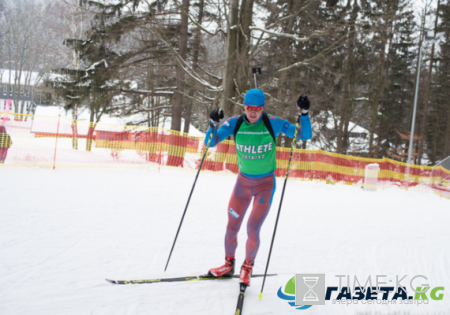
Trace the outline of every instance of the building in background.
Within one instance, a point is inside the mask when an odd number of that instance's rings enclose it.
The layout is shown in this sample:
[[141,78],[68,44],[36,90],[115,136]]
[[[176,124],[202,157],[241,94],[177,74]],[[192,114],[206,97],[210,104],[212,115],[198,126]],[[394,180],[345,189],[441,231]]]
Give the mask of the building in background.
[[40,104],[44,101],[41,93],[36,93],[36,87],[43,82],[43,77],[38,72],[7,70],[9,69],[0,69],[0,111],[4,111],[6,102],[8,99],[12,99],[10,111],[12,113],[31,114],[35,113],[36,104]]

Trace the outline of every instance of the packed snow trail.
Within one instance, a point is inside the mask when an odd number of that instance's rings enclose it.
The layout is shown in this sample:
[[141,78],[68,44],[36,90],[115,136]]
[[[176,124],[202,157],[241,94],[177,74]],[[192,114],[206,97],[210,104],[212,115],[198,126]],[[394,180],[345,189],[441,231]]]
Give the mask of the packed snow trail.
[[[201,172],[167,272],[162,272],[196,173],[162,169],[130,169],[36,168],[2,167],[0,171],[0,279],[0,315],[139,314],[234,314],[239,289],[237,280],[119,286],[108,283],[103,279],[137,279],[171,277],[204,274],[210,268],[224,263],[224,237],[227,220],[227,204],[237,176]],[[262,278],[255,278],[246,292],[244,314],[365,314],[357,312],[396,312],[425,313],[449,311],[450,287],[450,257],[448,241],[450,237],[450,200],[431,194],[393,188],[367,193],[356,187],[312,182],[288,181],[269,270],[279,276],[267,278],[262,301],[258,299]],[[379,274],[394,275],[427,275],[431,286],[446,286],[444,301],[434,301],[419,307],[412,305],[359,305],[345,306],[328,304],[299,311],[277,297],[277,290],[297,273],[326,273],[327,286],[337,285],[334,276],[343,274],[356,275],[362,279]],[[261,246],[255,262],[254,273],[263,274],[281,191],[279,187],[274,198],[273,207],[264,224],[261,233]],[[236,265],[240,266],[244,258],[246,230],[244,221],[239,236]],[[282,178],[277,186],[282,187]]]

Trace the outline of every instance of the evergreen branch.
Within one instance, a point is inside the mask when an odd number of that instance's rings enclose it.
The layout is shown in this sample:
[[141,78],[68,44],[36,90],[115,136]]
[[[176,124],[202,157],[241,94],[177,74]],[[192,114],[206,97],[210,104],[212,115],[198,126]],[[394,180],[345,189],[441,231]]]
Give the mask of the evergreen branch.
[[249,60],[252,60],[257,50],[264,35],[264,34],[265,33],[261,32],[260,36],[257,41],[255,45],[250,54]]
[[264,94],[269,96],[270,98],[276,102],[281,103],[286,103],[282,101],[277,99],[277,98],[274,97],[270,94],[266,92],[264,92]]
[[203,72],[211,77],[216,79],[220,81],[224,78],[221,77],[217,77],[219,76],[214,75],[202,68],[198,65],[196,66],[203,71]]
[[273,36],[280,37],[287,37],[293,39],[294,41],[301,42],[309,41],[311,38],[317,36],[315,32],[311,35],[307,37],[300,38],[294,35],[295,34],[281,33],[273,31],[272,31],[258,27],[250,27],[250,30],[254,30],[269,34]]
[[196,92],[202,96],[202,97],[211,101],[215,101],[215,98],[212,98],[205,95],[200,92],[201,91],[196,90]]
[[197,82],[211,91],[218,92],[222,90],[222,87],[217,87],[210,84],[206,81],[201,78],[187,63],[178,53],[173,47],[170,43],[167,37],[159,25],[162,35],[152,30],[145,26],[143,28],[156,36],[168,47],[178,64],[183,70],[186,73],[193,79]]
[[297,16],[303,11],[307,9],[314,1],[311,1],[302,7],[298,9],[298,11],[292,14],[286,16],[277,20],[277,21],[273,23],[268,26],[266,26],[266,29],[270,29],[270,28],[274,27],[281,22],[295,16]]
[[121,92],[130,94],[147,95],[164,95],[168,96],[173,95],[174,91],[148,91],[140,90],[124,89],[120,89]]
[[217,28],[214,33],[208,30],[201,25],[197,23],[196,19],[187,11],[184,8],[177,0],[174,0],[174,3],[181,9],[183,13],[187,15],[190,21],[196,26],[204,32],[212,36],[214,36],[220,33],[220,32],[224,35],[226,35],[226,32],[221,28]]
[[177,91],[177,92],[182,94],[187,97],[200,103],[207,104],[211,104],[211,102],[206,102],[194,97],[189,95],[186,93],[182,91]]
[[172,108],[172,105],[164,105],[166,106],[161,106],[152,108],[144,109],[140,108],[136,111],[139,112],[150,112],[161,109]]
[[303,66],[307,66],[308,65],[312,62],[318,59],[323,57],[330,52],[342,41],[346,38],[348,34],[345,34],[331,45],[323,51],[311,58],[304,60],[305,61],[295,63],[289,66],[282,69],[280,69],[273,74],[272,75],[267,82],[260,86],[266,86],[266,85],[271,83],[277,74],[281,73],[282,72],[291,70],[291,69]]
[[235,102],[233,99],[229,99],[233,104],[243,107],[244,105],[245,104]]

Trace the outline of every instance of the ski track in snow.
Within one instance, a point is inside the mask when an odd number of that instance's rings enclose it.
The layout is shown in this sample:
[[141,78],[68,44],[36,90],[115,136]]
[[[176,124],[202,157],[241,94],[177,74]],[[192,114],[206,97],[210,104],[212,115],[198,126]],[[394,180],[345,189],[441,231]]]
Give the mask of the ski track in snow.
[[[104,279],[136,279],[199,275],[223,263],[228,201],[235,183],[235,176],[204,173],[200,175],[167,271],[163,272],[196,173],[165,169],[94,169],[1,167],[0,172],[1,221],[0,227],[0,315],[43,314],[47,315],[176,314],[233,314],[238,296],[238,280],[205,281],[182,283],[162,283],[120,286],[107,283]],[[301,311],[291,307],[275,295],[278,289],[297,273],[326,273],[326,286],[338,285],[336,275],[355,275],[364,280],[370,275],[408,276],[408,282],[413,275],[427,275],[431,286],[443,286],[450,291],[450,257],[448,241],[450,237],[450,200],[431,194],[391,188],[374,192],[365,192],[356,187],[302,181],[288,181],[269,270],[279,276],[267,278],[262,301],[258,298],[263,278],[254,278],[246,294],[243,314],[357,314],[361,312],[408,312],[413,313],[450,312],[449,292],[445,292],[443,301],[432,301],[427,305],[358,305],[344,306],[330,303]],[[264,273],[284,179],[278,179],[273,205],[261,231],[261,244],[253,273]],[[236,257],[238,269],[244,258],[246,237],[246,220],[242,225]]]

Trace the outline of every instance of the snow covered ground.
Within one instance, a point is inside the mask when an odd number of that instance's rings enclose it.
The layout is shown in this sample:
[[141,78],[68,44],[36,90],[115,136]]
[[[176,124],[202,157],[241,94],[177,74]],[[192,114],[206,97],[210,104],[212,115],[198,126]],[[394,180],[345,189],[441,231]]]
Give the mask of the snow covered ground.
[[[0,172],[0,315],[43,314],[47,315],[154,314],[234,314],[238,292],[237,280],[207,281],[180,283],[162,283],[118,286],[107,283],[104,279],[141,279],[203,274],[210,268],[223,263],[223,247],[228,201],[236,176],[201,173],[167,272],[162,272],[196,173],[164,169],[155,169],[94,169],[1,167]],[[450,313],[450,228],[450,200],[435,195],[392,188],[375,192],[365,192],[356,187],[307,182],[289,181],[287,187],[269,271],[279,276],[267,278],[262,301],[258,300],[262,279],[254,279],[246,295],[244,314],[384,314],[431,314],[435,312]],[[334,275],[356,275],[361,279],[377,275],[426,275],[431,286],[445,286],[443,301],[432,301],[427,305],[333,305],[329,300],[325,306],[314,306],[306,310],[296,310],[275,294],[295,273],[326,273],[326,286],[337,285]],[[263,273],[284,180],[278,180],[272,209],[262,229],[262,243],[256,260],[254,273]],[[239,235],[240,244],[237,253],[237,265],[242,263],[246,238],[245,221]]]

